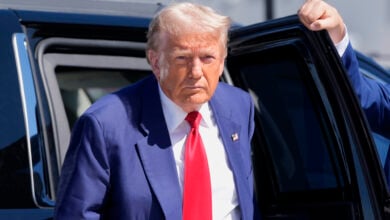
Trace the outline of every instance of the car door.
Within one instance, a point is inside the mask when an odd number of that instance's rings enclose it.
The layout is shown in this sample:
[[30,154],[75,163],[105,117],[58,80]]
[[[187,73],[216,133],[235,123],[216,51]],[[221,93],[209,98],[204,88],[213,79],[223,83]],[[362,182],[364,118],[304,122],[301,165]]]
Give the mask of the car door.
[[233,29],[230,35],[229,52],[224,80],[247,91],[252,95],[256,109],[256,128],[253,140],[253,158],[256,194],[261,212],[266,219],[380,219],[388,217],[384,211],[388,206],[387,202],[388,194],[382,168],[366,121],[341,62],[326,32],[312,32],[303,27],[296,15],[264,23]]
[[[101,97],[137,81],[141,78],[152,73],[145,57],[145,34],[150,18],[121,17],[117,16],[80,14],[25,11],[18,11],[26,32],[21,37],[26,42],[27,50],[30,55],[31,68],[34,75],[38,96],[37,101],[40,115],[41,131],[43,144],[39,146],[49,159],[43,168],[45,174],[49,180],[47,196],[55,201],[55,192],[62,163],[66,153],[70,137],[70,132],[74,123],[87,108],[95,101]],[[154,12],[159,5],[152,6],[150,11]]]
[[[6,9],[0,10],[0,15],[10,28],[5,29],[0,40],[5,46],[1,52],[4,70],[0,75],[3,79],[1,88],[4,92],[1,99],[4,125],[9,127],[1,134],[0,157],[0,184],[1,188],[0,211],[0,219],[47,219],[52,217],[56,196],[57,185],[62,164],[67,148],[73,123],[95,100],[106,94],[126,86],[151,73],[145,57],[145,34],[152,14],[161,6],[156,4],[141,4],[127,5],[135,11],[127,10],[126,16],[92,13],[80,13],[17,9],[11,10]],[[139,13],[143,16],[127,15],[132,13]]]

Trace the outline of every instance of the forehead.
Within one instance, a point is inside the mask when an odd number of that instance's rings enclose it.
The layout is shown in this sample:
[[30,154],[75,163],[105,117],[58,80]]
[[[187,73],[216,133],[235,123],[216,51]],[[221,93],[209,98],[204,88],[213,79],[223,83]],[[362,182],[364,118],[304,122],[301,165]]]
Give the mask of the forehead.
[[191,33],[179,34],[169,34],[165,33],[161,34],[161,42],[164,46],[164,49],[183,50],[191,50],[195,49],[200,50],[200,49],[205,50],[215,50],[219,48],[224,48],[221,42],[222,42],[220,38],[217,34],[209,33],[189,32]]

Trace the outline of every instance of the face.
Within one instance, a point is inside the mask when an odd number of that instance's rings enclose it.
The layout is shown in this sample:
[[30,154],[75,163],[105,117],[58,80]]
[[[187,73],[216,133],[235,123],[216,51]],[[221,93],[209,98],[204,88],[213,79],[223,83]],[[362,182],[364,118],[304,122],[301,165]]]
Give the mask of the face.
[[219,38],[211,34],[188,34],[172,37],[167,34],[161,34],[161,43],[158,51],[148,50],[149,59],[154,73],[159,82],[162,89],[165,95],[187,112],[198,110],[200,105],[210,100],[218,84],[219,78],[223,71],[225,54],[225,48],[221,43]]

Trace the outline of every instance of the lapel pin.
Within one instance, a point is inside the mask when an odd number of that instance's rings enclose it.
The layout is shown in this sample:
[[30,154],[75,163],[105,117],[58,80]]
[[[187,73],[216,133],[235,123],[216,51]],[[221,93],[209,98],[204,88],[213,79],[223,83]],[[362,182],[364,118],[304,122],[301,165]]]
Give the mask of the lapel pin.
[[237,141],[239,139],[238,134],[239,133],[235,133],[231,135],[232,141]]

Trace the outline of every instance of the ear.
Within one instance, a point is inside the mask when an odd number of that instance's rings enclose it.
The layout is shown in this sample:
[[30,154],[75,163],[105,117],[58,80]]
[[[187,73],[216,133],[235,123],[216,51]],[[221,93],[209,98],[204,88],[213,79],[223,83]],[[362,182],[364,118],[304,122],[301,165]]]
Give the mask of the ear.
[[159,55],[156,51],[152,50],[148,50],[147,53],[148,58],[152,69],[153,73],[158,80],[160,77],[160,72],[159,59]]

